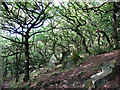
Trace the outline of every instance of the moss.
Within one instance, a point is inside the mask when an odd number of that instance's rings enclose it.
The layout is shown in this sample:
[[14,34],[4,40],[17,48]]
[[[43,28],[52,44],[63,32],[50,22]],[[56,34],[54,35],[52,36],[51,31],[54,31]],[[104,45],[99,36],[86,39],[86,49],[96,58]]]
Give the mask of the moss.
[[70,60],[73,60],[75,64],[77,62],[80,57],[75,50],[74,52],[73,50],[72,56],[71,54]]
[[76,51],[73,51],[72,55],[68,57],[63,61],[62,65],[61,70],[65,70],[70,69],[76,66],[76,64],[80,57],[77,53]]
[[80,73],[81,75],[85,73],[83,72]]

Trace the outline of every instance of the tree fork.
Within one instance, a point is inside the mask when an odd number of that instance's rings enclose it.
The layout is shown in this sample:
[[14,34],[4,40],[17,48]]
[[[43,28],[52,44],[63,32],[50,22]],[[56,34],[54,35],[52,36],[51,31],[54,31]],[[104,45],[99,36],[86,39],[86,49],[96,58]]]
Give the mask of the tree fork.
[[103,31],[98,29],[97,28],[96,33],[98,33],[98,42],[100,42],[100,37],[99,33],[101,33],[105,36],[108,43],[109,43],[110,49],[112,46],[110,42],[110,40],[106,33]]

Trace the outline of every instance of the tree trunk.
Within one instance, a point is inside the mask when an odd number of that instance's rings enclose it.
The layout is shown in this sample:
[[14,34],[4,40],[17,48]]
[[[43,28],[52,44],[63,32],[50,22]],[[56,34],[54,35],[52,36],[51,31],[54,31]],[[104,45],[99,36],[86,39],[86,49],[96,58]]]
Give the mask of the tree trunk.
[[101,33],[105,36],[108,43],[111,49],[112,46],[110,42],[110,40],[106,33],[104,31],[98,30],[97,29],[98,37],[98,45],[100,48],[100,34],[98,33]]
[[98,46],[100,49],[100,34],[98,32]]
[[115,1],[113,7],[114,8],[113,13],[113,36],[114,40],[115,48],[118,48],[118,34],[116,26],[116,21],[117,23],[116,18],[116,14],[114,13],[117,13]]
[[2,89],[2,39],[0,37],[0,90]]
[[5,70],[3,74],[4,77],[7,78],[7,67],[8,63],[7,65],[8,61],[8,58],[6,58],[5,66],[6,64]]
[[30,79],[29,74],[29,47],[28,36],[26,36],[25,39],[25,56],[26,60],[25,65],[25,74],[24,81],[28,81]]
[[85,41],[85,37],[80,33],[78,29],[74,29],[73,31],[74,31],[79,35],[81,36],[83,40],[82,41],[84,47],[86,52],[89,53],[90,56],[91,52],[89,51]]
[[92,49],[94,49],[93,46],[94,42],[92,37],[92,33],[90,33],[90,37],[91,45]]
[[[18,75],[19,65],[18,61],[19,63],[18,54],[16,54],[16,63],[15,61],[16,65],[15,68],[16,66],[15,78],[16,76],[16,82],[18,82],[18,78],[19,76]],[[17,52],[17,49],[16,50]]]

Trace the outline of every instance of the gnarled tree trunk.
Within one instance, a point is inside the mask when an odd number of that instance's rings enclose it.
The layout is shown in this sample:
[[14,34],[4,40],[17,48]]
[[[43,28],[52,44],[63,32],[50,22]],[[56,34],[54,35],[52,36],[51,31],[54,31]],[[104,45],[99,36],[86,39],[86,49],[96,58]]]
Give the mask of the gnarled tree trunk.
[[80,33],[78,29],[71,29],[74,31],[79,35],[80,35],[82,39],[82,43],[84,47],[86,52],[89,53],[90,56],[91,52],[89,51],[85,41],[85,37]]
[[113,14],[113,36],[114,40],[115,48],[118,48],[118,34],[116,26],[116,21],[117,23],[116,18],[117,9],[116,2],[114,2],[113,9],[114,7]]

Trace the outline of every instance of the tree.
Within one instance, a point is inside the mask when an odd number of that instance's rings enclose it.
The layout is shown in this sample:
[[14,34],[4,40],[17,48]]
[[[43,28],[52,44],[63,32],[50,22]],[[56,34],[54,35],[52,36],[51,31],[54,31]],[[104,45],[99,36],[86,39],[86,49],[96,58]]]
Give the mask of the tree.
[[[2,51],[1,53],[2,49],[2,38],[0,36],[0,89],[3,89],[1,88],[2,86]],[[0,33],[1,33],[1,32],[0,31]]]
[[119,6],[119,2],[113,2],[113,34],[114,32],[113,36],[115,45],[115,48],[118,48],[119,42],[118,40],[119,36],[118,38],[118,32],[116,26],[117,21],[116,18],[116,14],[119,10],[120,9]]
[[[54,17],[55,16],[51,14],[50,10],[51,6],[51,2],[44,2],[46,3],[40,2],[30,2],[32,3],[28,2],[6,2],[2,3],[4,7],[1,9],[3,9],[2,16],[1,14],[2,20],[3,22],[0,23],[2,27],[3,32],[4,31],[7,31],[11,33],[12,34],[19,34],[21,36],[21,40],[17,40],[16,38],[16,40],[12,38],[12,40],[10,37],[6,37],[2,35],[0,35],[2,37],[13,42],[18,43],[25,46],[25,76],[24,81],[26,81],[30,79],[29,74],[29,54],[30,56],[29,49],[29,42],[30,38],[36,34],[49,31],[52,29],[54,29],[57,25],[57,24],[51,28],[45,31],[46,30],[42,30],[41,31],[42,27],[47,19],[50,19]],[[33,32],[31,31],[35,28],[38,30],[36,30]],[[38,27],[39,29],[37,29]]]
[[57,8],[59,12],[62,17],[64,17],[64,23],[68,22],[66,23],[68,23],[68,27],[64,29],[66,29],[71,30],[77,33],[82,39],[82,45],[83,45],[86,52],[90,54],[91,54],[89,50],[88,49],[87,45],[86,44],[86,39],[84,35],[83,34],[80,29],[82,29],[79,27],[82,27],[86,25],[86,20],[82,17],[81,13],[84,12],[82,10],[80,11],[78,10],[79,6],[78,6],[77,2],[71,2],[67,3],[67,5],[62,3],[61,2],[61,7],[54,6],[56,7],[56,10]]

